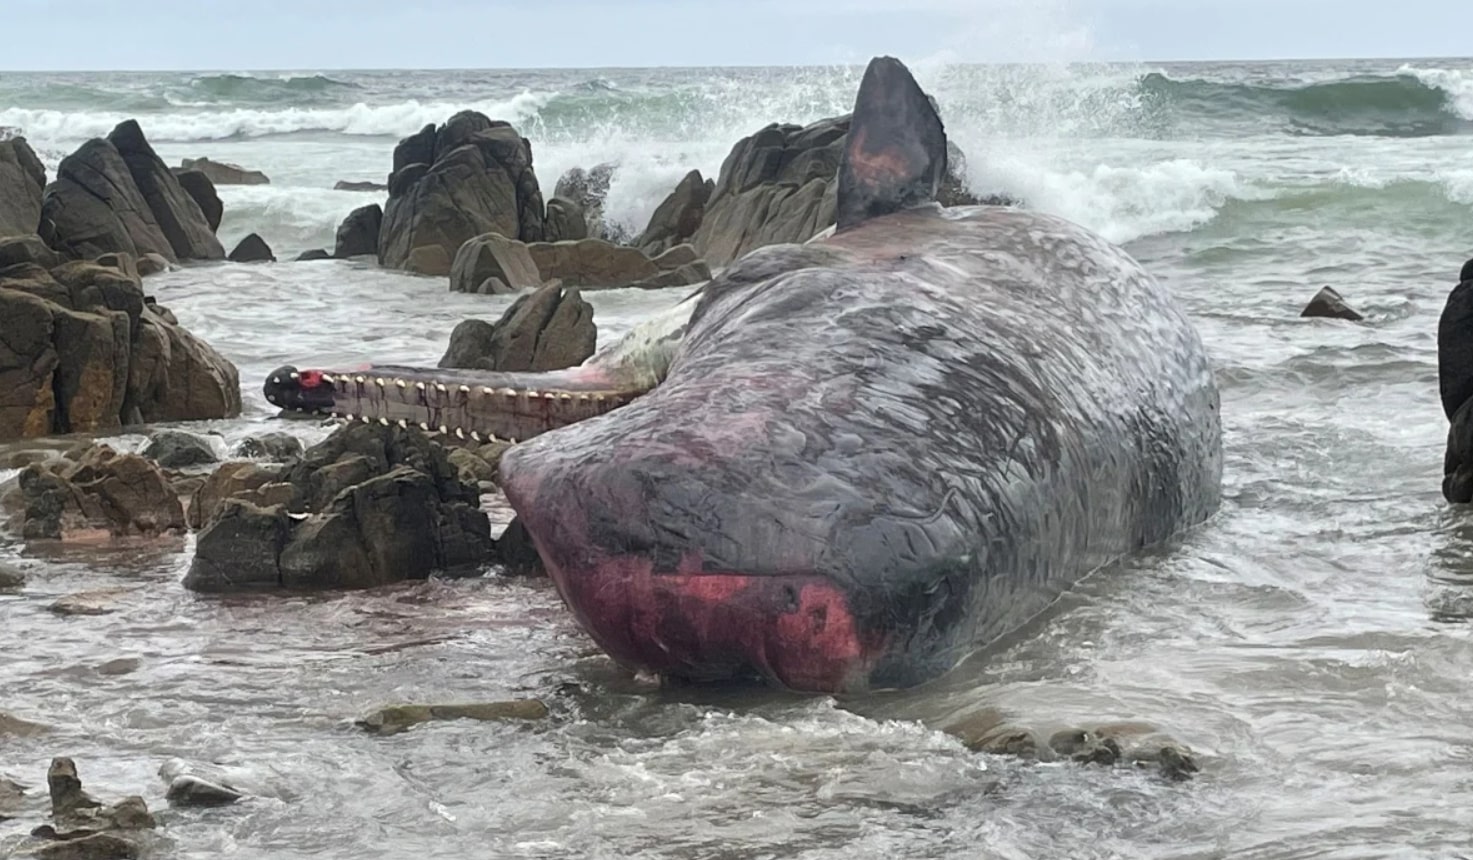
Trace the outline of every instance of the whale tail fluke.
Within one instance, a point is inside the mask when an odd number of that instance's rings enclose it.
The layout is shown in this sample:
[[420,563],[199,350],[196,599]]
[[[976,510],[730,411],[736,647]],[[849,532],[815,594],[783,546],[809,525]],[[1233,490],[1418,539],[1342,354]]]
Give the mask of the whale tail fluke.
[[842,231],[873,218],[934,201],[946,171],[947,143],[944,126],[931,99],[924,92],[901,61],[889,56],[872,59],[861,82],[839,168],[837,196],[837,231]]

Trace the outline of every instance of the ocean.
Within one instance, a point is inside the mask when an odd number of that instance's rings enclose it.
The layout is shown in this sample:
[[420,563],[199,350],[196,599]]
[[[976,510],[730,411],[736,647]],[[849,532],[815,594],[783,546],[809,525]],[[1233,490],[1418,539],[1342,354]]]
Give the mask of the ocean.
[[[1097,572],[1030,628],[922,691],[862,699],[798,698],[754,691],[657,689],[617,671],[575,626],[549,585],[495,576],[317,597],[202,599],[179,587],[192,546],[27,548],[0,537],[0,557],[32,573],[25,592],[0,595],[0,710],[52,727],[39,737],[0,737],[0,775],[39,785],[52,755],[73,755],[90,790],[164,805],[158,766],[174,757],[221,766],[254,797],[231,809],[168,812],[165,857],[311,857],[1010,858],[1448,858],[1473,856],[1473,694],[1473,522],[1439,494],[1446,423],[1438,400],[1435,331],[1443,301],[1473,249],[1473,59],[1290,62],[1003,66],[912,65],[963,152],[973,192],[1007,194],[1118,241],[1179,296],[1205,337],[1222,387],[1226,451],[1223,512],[1171,545]],[[862,68],[799,68],[0,74],[0,125],[22,130],[51,169],[83,141],[134,117],[167,163],[203,156],[266,172],[269,186],[223,186],[225,247],[257,231],[283,261],[331,242],[343,216],[383,195],[332,190],[338,180],[384,180],[396,139],[468,107],[511,122],[530,140],[544,194],[569,167],[616,163],[605,213],[635,233],[688,169],[714,177],[734,142],[773,121],[804,123],[848,111]],[[456,321],[500,316],[508,298],[449,294],[445,281],[382,271],[360,260],[188,267],[146,280],[145,288],[240,367],[247,408],[241,419],[194,425],[222,446],[269,426],[319,440],[327,428],[275,421],[258,385],[278,364],[435,363]],[[947,729],[991,720],[1044,732],[1108,723],[1141,723],[1192,748],[1203,770],[1187,783],[1167,782],[1149,770],[1050,764],[972,752]],[[514,695],[545,695],[556,715],[538,727],[443,722],[387,739],[359,734],[350,719],[393,701],[486,701]],[[588,293],[604,343],[685,294],[677,291]],[[63,593],[123,585],[113,615],[62,619],[44,608]],[[1300,307],[1327,284],[1368,317],[1363,323],[1299,319]],[[38,821],[0,819],[0,852]],[[139,661],[124,675],[96,671],[117,657]]]

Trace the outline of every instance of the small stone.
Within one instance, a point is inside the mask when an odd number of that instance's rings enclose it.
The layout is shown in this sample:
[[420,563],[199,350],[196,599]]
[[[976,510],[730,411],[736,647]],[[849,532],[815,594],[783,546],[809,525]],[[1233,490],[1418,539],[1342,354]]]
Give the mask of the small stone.
[[466,719],[484,721],[523,720],[532,721],[546,718],[549,712],[545,704],[535,698],[500,702],[473,704],[403,705],[386,707],[356,722],[361,729],[380,735],[396,734],[418,724],[432,721]]
[[166,799],[172,804],[180,806],[192,806],[197,807],[226,805],[240,800],[244,795],[230,786],[212,782],[192,775],[185,774],[175,777],[171,782],[166,794]]
[[58,598],[47,609],[56,614],[66,616],[98,616],[116,612],[116,599],[134,590],[127,588],[109,588],[76,593]]
[[24,574],[19,570],[4,563],[0,563],[0,590],[17,589],[24,586],[26,579]]
[[1361,321],[1365,319],[1363,315],[1348,306],[1341,295],[1331,287],[1325,286],[1315,295],[1301,313],[1301,317],[1341,319],[1351,321]]
[[143,456],[155,461],[161,466],[167,468],[181,468],[218,462],[219,459],[211,445],[205,440],[187,432],[175,430],[162,430],[154,433],[142,451]]
[[121,837],[105,833],[91,833],[79,838],[50,843],[34,850],[30,855],[43,860],[134,860],[141,855],[138,846]]
[[104,662],[98,666],[96,670],[99,674],[107,676],[116,676],[128,674],[137,670],[141,665],[141,659],[134,657],[128,658],[118,658]]

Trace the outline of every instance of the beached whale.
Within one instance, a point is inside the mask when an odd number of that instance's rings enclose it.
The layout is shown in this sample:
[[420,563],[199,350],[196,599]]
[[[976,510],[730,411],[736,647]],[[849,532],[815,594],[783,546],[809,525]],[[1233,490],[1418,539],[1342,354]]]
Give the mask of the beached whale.
[[946,167],[945,134],[934,109],[901,62],[878,57],[863,76],[840,169],[837,230],[821,242],[763,248],[735,262],[668,317],[572,370],[543,374],[500,374],[391,367],[337,374],[282,368],[265,386],[277,405],[522,439],[500,462],[501,482],[565,600],[589,634],[617,661],[632,668],[698,680],[761,678],[795,690],[828,692],[911,686],[926,681],[1035,616],[1086,573],[1207,519],[1219,505],[1222,457],[1218,394],[1203,342],[1172,296],[1123,251],[1077,225],[1049,215],[998,207],[944,209],[928,204]]

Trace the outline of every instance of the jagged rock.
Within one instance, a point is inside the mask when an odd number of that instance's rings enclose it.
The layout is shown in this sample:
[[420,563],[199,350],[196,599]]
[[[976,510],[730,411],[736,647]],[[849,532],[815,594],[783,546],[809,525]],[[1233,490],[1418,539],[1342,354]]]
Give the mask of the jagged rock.
[[188,508],[187,523],[191,529],[198,530],[204,527],[220,510],[227,499],[244,500],[260,507],[288,504],[294,496],[294,491],[289,484],[282,483],[282,470],[248,462],[228,462],[216,469],[193,494]]
[[188,807],[211,807],[231,804],[245,797],[243,793],[225,784],[212,782],[199,777],[185,774],[174,778],[167,789],[166,798],[172,805]]
[[657,274],[659,270],[646,254],[635,248],[616,245],[601,239],[590,238],[574,242],[530,243],[526,247],[542,279],[558,279],[568,286],[590,288],[624,287]]
[[184,531],[183,508],[158,464],[137,455],[116,453],[110,446],[98,444],[88,449],[76,459],[27,466],[18,477],[24,506],[21,531],[26,539],[62,539],[104,531],[116,536],[142,535],[153,536]]
[[37,233],[41,219],[43,190],[46,184],[45,169],[23,136],[0,140],[0,236],[24,236]]
[[145,254],[137,259],[136,264],[138,274],[143,277],[168,271],[170,267],[169,262],[158,254]]
[[246,437],[235,447],[233,454],[238,457],[276,462],[286,462],[303,454],[304,447],[300,439],[287,433],[277,432],[270,432],[255,436]]
[[53,250],[37,235],[6,236],[0,235],[0,269],[23,263],[33,263],[48,269],[62,262],[59,255]]
[[290,465],[284,479],[292,490],[291,502],[263,507],[237,497],[226,499],[198,537],[196,554],[184,584],[197,591],[228,591],[276,587],[349,588],[369,587],[406,579],[424,579],[433,571],[487,562],[493,549],[487,517],[479,508],[479,490],[462,482],[443,449],[415,429],[356,424],[345,426]]
[[546,217],[543,240],[551,242],[580,240],[588,237],[588,227],[582,208],[573,201],[553,196],[547,203]]
[[1325,286],[1313,297],[1299,315],[1303,318],[1331,318],[1352,321],[1361,321],[1366,318],[1347,304],[1339,293],[1329,286]]
[[451,271],[452,259],[441,245],[428,246],[416,247],[409,255],[403,267],[405,271],[416,274],[431,276],[444,276],[449,275]]
[[672,271],[687,265],[701,261],[698,253],[692,245],[686,243],[673,246],[651,260],[660,271]]
[[631,287],[643,289],[658,289],[672,287],[687,286],[708,280],[713,276],[705,261],[698,260],[669,270],[663,270],[650,277],[631,284]]
[[452,264],[450,274],[450,289],[456,292],[477,293],[488,278],[496,278],[505,287],[501,291],[540,286],[544,281],[525,244],[494,233],[486,233],[472,238],[459,248]]
[[[155,220],[177,258],[210,260],[224,258],[224,251],[199,204],[182,187],[148,142],[136,121],[128,120],[115,127],[108,137],[128,168],[132,179],[153,213]],[[151,249],[138,248],[137,252],[146,252]]]
[[334,184],[334,190],[356,192],[380,192],[387,191],[388,187],[386,184],[369,181],[352,181],[340,180]]
[[213,161],[209,158],[187,159],[182,160],[180,169],[198,171],[204,174],[216,185],[258,185],[269,184],[269,178],[260,171],[246,169],[234,164]]
[[337,229],[333,256],[342,259],[360,255],[377,254],[380,233],[383,217],[383,208],[376,203],[353,210]]
[[400,733],[416,725],[433,721],[465,719],[483,721],[523,720],[532,721],[544,719],[550,714],[546,705],[537,699],[516,700],[478,704],[461,704],[399,705],[382,708],[357,721],[359,727],[374,734],[389,735]]
[[48,770],[47,779],[53,817],[60,818],[71,815],[81,810],[99,809],[104,805],[86,792],[82,784],[74,761],[66,757],[56,757],[52,761]]
[[494,325],[478,320],[465,320],[452,333],[447,351],[438,364],[441,368],[462,368],[505,371],[545,371],[577,366],[593,354],[597,337],[592,308],[575,289],[565,290],[556,284],[550,284],[517,299]]
[[656,257],[675,246],[687,242],[701,225],[706,205],[715,187],[715,181],[704,179],[698,170],[691,170],[681,181],[673,192],[655,210],[646,229],[633,244],[651,257]]
[[242,239],[228,257],[230,261],[238,263],[265,262],[275,262],[276,259],[268,244],[257,233],[251,233]]
[[157,462],[162,468],[176,469],[220,462],[214,449],[207,440],[186,432],[175,430],[162,430],[154,433],[143,448],[142,455]]
[[446,274],[453,255],[467,239],[490,232],[529,242],[544,238],[544,205],[533,167],[530,144],[509,125],[470,111],[461,111],[436,130],[429,127],[400,143],[394,154],[395,171],[389,181],[389,202],[385,205],[378,246],[379,262],[388,268],[408,268],[415,253],[422,248],[439,248],[444,256],[446,272],[427,271],[423,251],[416,272]]
[[17,589],[23,587],[25,581],[25,575],[19,570],[7,564],[0,563],[0,590]]
[[206,173],[200,170],[175,169],[173,173],[180,186],[195,202],[204,217],[209,228],[213,232],[217,231],[223,218],[223,204],[214,184]]
[[497,540],[497,552],[505,573],[514,576],[546,576],[546,572],[536,548],[519,517],[512,520]]
[[624,238],[615,230],[610,230],[604,223],[603,208],[616,166],[611,163],[601,163],[589,170],[578,167],[571,168],[556,182],[553,198],[567,201],[577,208],[584,221],[585,235],[581,237],[561,236],[557,239],[548,237],[547,241],[571,240],[588,237],[599,238],[616,242]]
[[93,138],[60,162],[56,180],[47,187],[43,196],[42,217],[54,224],[59,246],[73,257],[88,259],[110,252],[126,251],[135,255],[157,253],[171,263],[178,257],[148,203],[135,183],[123,157],[110,141]]
[[303,262],[327,260],[333,259],[333,255],[325,249],[310,249],[301,253],[295,258],[295,262]]

